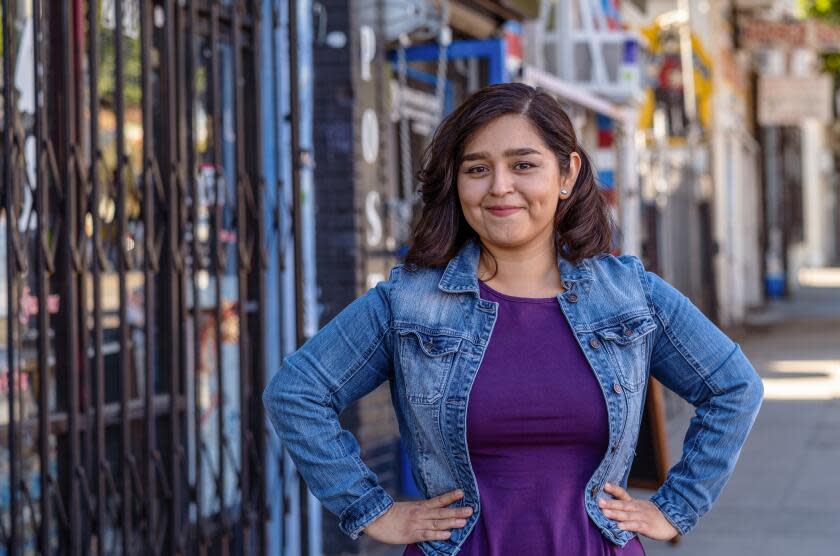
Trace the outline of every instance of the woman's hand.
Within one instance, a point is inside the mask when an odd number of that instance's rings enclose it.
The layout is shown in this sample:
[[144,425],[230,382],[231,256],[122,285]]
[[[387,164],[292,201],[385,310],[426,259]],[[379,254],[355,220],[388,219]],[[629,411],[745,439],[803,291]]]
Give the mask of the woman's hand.
[[362,529],[365,534],[380,542],[390,544],[409,544],[421,541],[438,540],[447,540],[451,534],[450,529],[463,527],[466,523],[466,518],[472,514],[472,507],[449,508],[445,507],[464,496],[461,490],[454,490],[426,500],[406,502],[396,502],[383,514]]
[[618,522],[619,529],[636,532],[654,540],[669,540],[679,533],[674,527],[663,515],[656,505],[648,500],[634,499],[622,487],[607,482],[603,490],[614,496],[616,500],[599,499],[598,504],[605,516]]

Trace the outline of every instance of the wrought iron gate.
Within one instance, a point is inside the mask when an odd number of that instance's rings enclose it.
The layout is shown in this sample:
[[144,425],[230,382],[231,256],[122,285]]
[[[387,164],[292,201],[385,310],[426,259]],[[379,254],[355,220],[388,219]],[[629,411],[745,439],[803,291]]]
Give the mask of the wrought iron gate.
[[263,475],[266,439],[260,396],[264,380],[265,273],[266,257],[259,97],[261,2],[180,0],[2,0],[2,99],[0,117],[2,132],[2,259],[0,306],[0,554],[220,554],[265,552],[267,505]]

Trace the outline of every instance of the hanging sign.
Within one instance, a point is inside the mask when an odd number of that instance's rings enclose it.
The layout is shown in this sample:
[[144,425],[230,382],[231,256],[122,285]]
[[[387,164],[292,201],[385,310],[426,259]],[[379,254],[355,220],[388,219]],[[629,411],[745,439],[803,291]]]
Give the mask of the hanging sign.
[[803,77],[791,76],[760,76],[758,84],[758,120],[761,125],[798,125],[803,119],[814,118],[826,122],[832,119],[832,81],[829,74]]
[[765,48],[788,49],[806,48],[815,50],[819,52],[840,52],[840,27],[834,26],[818,20],[771,21],[757,18],[744,21],[738,25],[739,31],[739,41],[742,48],[753,50],[759,50]]

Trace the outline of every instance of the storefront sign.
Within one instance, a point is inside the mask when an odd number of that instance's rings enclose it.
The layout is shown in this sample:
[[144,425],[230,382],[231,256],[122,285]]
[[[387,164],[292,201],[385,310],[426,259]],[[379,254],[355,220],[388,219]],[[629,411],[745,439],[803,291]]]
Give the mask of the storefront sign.
[[819,52],[833,52],[840,51],[840,28],[817,20],[787,21],[774,21],[759,19],[749,19],[739,24],[739,40],[742,48],[757,50],[765,48],[786,49],[806,48],[815,50]]
[[812,118],[827,121],[832,118],[832,84],[831,77],[827,75],[804,77],[780,76],[761,76],[758,85],[758,120],[761,125],[798,125],[803,119]]

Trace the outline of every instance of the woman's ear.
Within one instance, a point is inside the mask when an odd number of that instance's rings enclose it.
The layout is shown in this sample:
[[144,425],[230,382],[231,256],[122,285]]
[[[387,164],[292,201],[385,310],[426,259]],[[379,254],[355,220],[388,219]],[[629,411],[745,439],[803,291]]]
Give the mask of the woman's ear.
[[565,182],[565,188],[571,192],[577,179],[582,163],[580,155],[576,151],[572,151],[569,156],[569,170]]

